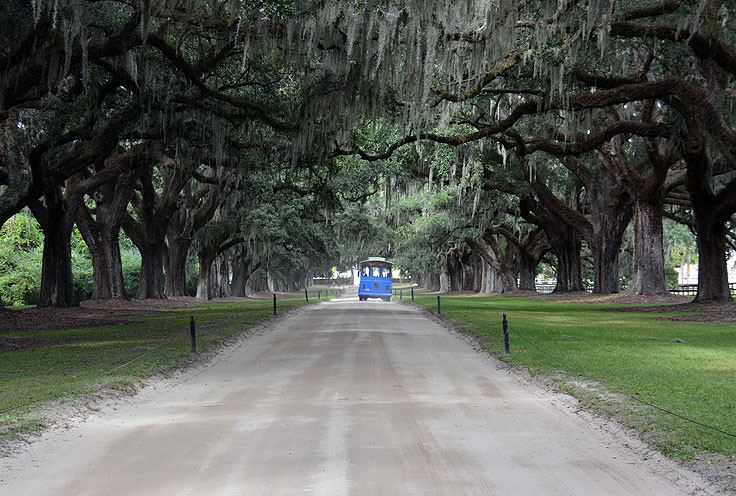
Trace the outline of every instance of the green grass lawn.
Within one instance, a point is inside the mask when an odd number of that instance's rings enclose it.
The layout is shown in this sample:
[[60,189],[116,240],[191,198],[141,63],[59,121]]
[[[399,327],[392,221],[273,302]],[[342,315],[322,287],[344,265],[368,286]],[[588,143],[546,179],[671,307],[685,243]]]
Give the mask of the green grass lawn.
[[[478,337],[488,350],[503,350],[502,314],[507,312],[510,328],[511,354],[500,356],[503,360],[555,378],[558,387],[577,396],[586,404],[608,415],[612,415],[638,430],[662,452],[689,460],[703,451],[736,457],[736,439],[667,414],[614,393],[626,394],[730,433],[736,433],[736,325],[655,320],[668,314],[654,313],[598,311],[611,306],[569,303],[522,298],[492,297],[441,297],[442,314]],[[416,303],[436,310],[436,295],[416,295]],[[685,343],[672,343],[675,338],[683,339]]]
[[[97,390],[103,386],[121,389],[130,388],[143,378],[177,365],[190,356],[189,315],[195,315],[198,351],[208,352],[234,335],[272,317],[273,305],[272,300],[246,300],[241,302],[213,303],[199,308],[179,310],[159,314],[121,318],[130,324],[85,329],[3,332],[0,336],[53,340],[59,344],[34,349],[0,352],[0,413],[0,444],[36,431],[48,424],[42,413],[43,404],[60,399],[71,400]],[[305,303],[304,294],[278,299],[278,312],[282,313]],[[317,302],[318,291],[310,291],[310,302]],[[330,297],[338,295],[331,290]]]

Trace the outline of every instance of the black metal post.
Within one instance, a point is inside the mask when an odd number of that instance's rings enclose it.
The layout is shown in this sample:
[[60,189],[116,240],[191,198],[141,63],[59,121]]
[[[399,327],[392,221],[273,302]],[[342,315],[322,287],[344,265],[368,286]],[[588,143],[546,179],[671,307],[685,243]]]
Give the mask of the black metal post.
[[400,300],[403,300],[403,289],[404,288],[400,289]]
[[307,288],[306,287],[304,291],[305,293],[305,297],[307,305],[309,302],[309,300]]
[[440,295],[437,295],[437,302],[438,314],[441,314],[441,302]]
[[191,348],[191,352],[194,353],[196,352],[196,339],[195,320],[194,315],[190,315],[190,328]]
[[413,303],[414,301],[414,289],[412,286],[411,291],[411,297]]
[[277,298],[275,292],[273,295],[273,315],[277,315]]
[[504,313],[503,316],[503,322],[502,322],[504,338],[504,342],[505,352],[508,353],[510,352],[509,335],[509,331],[508,333],[509,326],[506,313]]
[[318,290],[318,299],[321,300],[321,290],[322,289]]

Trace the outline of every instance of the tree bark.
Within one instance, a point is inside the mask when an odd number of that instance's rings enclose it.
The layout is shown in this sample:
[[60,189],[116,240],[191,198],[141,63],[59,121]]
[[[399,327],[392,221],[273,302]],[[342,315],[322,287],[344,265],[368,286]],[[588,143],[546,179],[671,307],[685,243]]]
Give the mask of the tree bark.
[[640,198],[635,201],[634,210],[634,270],[630,290],[636,294],[661,294],[668,293],[665,282],[662,219],[662,202],[660,198],[653,198],[651,202]]
[[543,204],[529,196],[525,196],[521,200],[520,204],[522,216],[528,221],[540,227],[544,232],[551,249],[557,260],[557,274],[554,292],[559,293],[583,291],[580,251],[581,245],[580,235],[576,229],[566,222],[560,222],[558,216]]
[[94,286],[92,299],[127,299],[124,281],[119,241],[119,235],[124,214],[133,192],[133,172],[127,171],[119,181],[109,181],[97,188],[94,212],[80,201],[80,213],[77,225],[92,257]]
[[142,247],[139,247],[141,255],[141,266],[138,299],[164,299],[164,257],[165,245],[162,237],[148,238]]
[[599,246],[592,246],[594,261],[594,293],[603,294],[612,294],[620,291],[619,270],[619,256],[623,234],[631,218],[631,208],[622,207],[622,209],[615,212],[609,211],[610,217],[604,222],[604,226],[599,234]]
[[699,125],[691,115],[685,114],[688,130],[688,141],[684,149],[684,155],[687,166],[686,186],[691,196],[699,259],[698,290],[694,302],[733,302],[728,281],[726,257],[726,223],[736,210],[736,180],[732,180],[717,194],[713,191],[711,181],[713,170]]
[[633,216],[632,199],[629,190],[622,182],[622,176],[614,166],[605,166],[617,162],[625,162],[626,160],[622,147],[618,146],[619,138],[615,137],[610,145],[601,146],[598,151],[602,166],[599,171],[599,181],[585,181],[587,203],[591,212],[590,218],[591,230],[582,232],[593,253],[594,263],[594,285],[593,292],[599,294],[611,294],[620,292],[619,267],[619,256],[624,233]]
[[212,298],[226,298],[231,296],[229,276],[229,269],[228,258],[225,253],[220,253],[215,259],[212,265],[211,272],[211,281]]
[[169,256],[166,266],[166,280],[165,295],[170,296],[186,296],[186,263],[190,247],[197,232],[214,217],[218,207],[225,195],[225,191],[221,188],[206,184],[196,191],[192,191],[192,184],[185,184],[182,189],[181,207],[171,212],[167,229],[167,237],[169,249]]
[[520,252],[519,265],[520,272],[519,281],[519,290],[536,291],[536,286],[535,281],[536,275],[536,271],[539,261],[529,254],[524,252]]
[[254,272],[248,279],[246,283],[246,294],[252,293],[269,292],[274,292],[270,291],[268,281],[264,271]]
[[697,243],[699,260],[698,265],[698,291],[694,302],[728,302],[733,301],[728,283],[726,253],[726,230],[725,223],[720,221],[714,222],[709,213],[700,208],[694,208],[695,220],[697,232]]
[[440,291],[440,284],[439,275],[427,269],[425,269],[422,273],[421,279],[423,287],[430,291]]
[[138,299],[164,299],[164,270],[166,251],[166,245],[165,240],[169,222],[176,208],[178,195],[187,179],[185,175],[186,171],[175,168],[173,173],[167,178],[164,191],[159,199],[153,184],[153,168],[147,168],[142,171],[140,179],[140,196],[133,199],[138,219],[134,219],[129,213],[123,217],[122,225],[126,233],[139,250],[141,254],[141,268]]
[[71,255],[71,233],[65,229],[61,215],[51,214],[52,222],[43,227],[44,236],[42,275],[39,307],[69,307],[78,305],[75,295]]
[[92,224],[84,212],[80,217],[78,225],[83,238],[90,252],[92,260],[94,285],[91,299],[127,299],[124,283],[121,254],[119,244],[119,225],[116,229],[106,222]]
[[450,277],[448,271],[443,271],[439,276],[439,293],[450,293]]
[[[214,297],[220,297],[229,296],[229,271],[227,263],[226,251],[243,242],[242,238],[230,238],[231,233],[229,229],[224,229],[217,236],[201,243],[198,250],[199,270],[196,297],[200,299],[211,299]],[[217,266],[217,272],[215,275],[213,265],[216,260],[220,261]]]
[[169,230],[168,237],[168,258],[166,266],[166,271],[165,294],[167,297],[180,296],[187,296],[186,283],[186,266],[188,254],[192,241],[191,237],[176,235]]
[[213,296],[213,287],[212,268],[214,261],[217,256],[216,250],[208,249],[200,249],[198,252],[199,268],[196,299],[211,300]]
[[[546,231],[553,250],[558,260],[556,284],[553,292],[557,293],[576,292],[585,290],[582,280],[581,259],[580,253],[581,249],[581,244],[580,237],[574,229],[568,226],[559,226],[559,229],[552,231]],[[550,236],[550,232],[555,233]]]
[[78,206],[78,195],[71,191],[67,192],[69,197],[65,200],[60,187],[50,189],[44,194],[43,200],[31,203],[31,209],[44,233],[44,241],[40,298],[39,307],[66,307],[77,306],[78,302],[75,295],[71,253],[71,236]]
[[248,282],[252,274],[261,264],[253,264],[253,259],[248,256],[246,248],[242,245],[232,249],[231,263],[232,269],[231,292],[233,296],[242,297],[247,297]]
[[486,282],[493,288],[493,293],[504,293],[516,290],[517,286],[516,276],[518,272],[515,253],[516,247],[508,242],[504,253],[491,236],[472,238],[467,240],[468,244],[483,261],[493,269]]

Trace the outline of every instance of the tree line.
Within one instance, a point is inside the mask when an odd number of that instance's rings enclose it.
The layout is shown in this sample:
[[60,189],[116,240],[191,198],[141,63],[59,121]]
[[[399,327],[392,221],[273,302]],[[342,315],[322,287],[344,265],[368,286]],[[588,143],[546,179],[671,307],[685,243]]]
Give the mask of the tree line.
[[[500,290],[533,289],[534,269],[548,251],[554,256],[558,291],[583,290],[581,249],[588,250],[594,293],[612,293],[620,290],[619,257],[626,227],[633,225],[633,274],[629,290],[639,294],[666,293],[662,221],[665,217],[688,226],[696,234],[699,269],[697,301],[731,301],[726,262],[728,252],[734,248],[732,222],[736,207],[734,109],[736,69],[734,43],[733,4],[716,1],[613,2],[573,1],[568,2],[505,2],[481,16],[475,30],[450,32],[446,25],[438,37],[436,53],[445,53],[444,63],[434,68],[432,84],[421,104],[427,124],[384,144],[353,145],[337,151],[371,161],[385,160],[409,144],[419,148],[428,142],[456,148],[455,161],[465,161],[462,174],[455,171],[447,181],[476,202],[488,202],[486,215],[471,220],[461,214],[452,229],[465,225],[475,229],[460,234],[461,247],[435,265],[445,278],[457,273],[458,260],[472,252],[489,266]],[[429,177],[440,168],[432,164],[424,170]]]
[[[607,2],[602,0],[469,2],[335,2],[160,0],[8,0],[0,14],[0,222],[29,208],[44,234],[40,305],[75,305],[70,240],[76,228],[91,253],[95,298],[126,298],[119,244],[122,231],[141,253],[138,298],[185,295],[187,263],[196,254],[199,270],[196,296],[204,298],[250,290],[300,288],[333,265],[348,267],[368,251],[402,259],[406,269],[433,286],[464,278],[483,290],[532,289],[539,262],[547,259],[555,268],[558,292],[583,289],[583,265],[590,262],[595,293],[619,291],[619,259],[625,230],[634,225],[632,290],[640,294],[665,292],[662,218],[688,226],[696,235],[700,268],[697,301],[730,300],[725,255],[734,245],[731,226],[736,205],[734,112],[736,61],[733,5],[720,0]],[[412,205],[411,195],[434,187],[441,216],[436,217],[427,204]],[[438,234],[420,247],[412,235],[428,226]],[[469,256],[475,260],[475,277],[464,268]],[[378,198],[383,202],[381,213],[368,207]]]

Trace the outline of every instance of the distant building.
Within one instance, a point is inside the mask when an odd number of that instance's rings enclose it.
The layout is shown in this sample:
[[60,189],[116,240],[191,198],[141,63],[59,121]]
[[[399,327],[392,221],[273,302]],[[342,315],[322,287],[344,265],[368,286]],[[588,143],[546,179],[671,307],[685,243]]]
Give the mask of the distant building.
[[[685,263],[681,266],[674,269],[678,274],[678,285],[694,285],[698,283],[698,263],[685,264]],[[736,283],[736,256],[727,261],[728,279],[729,283]]]

